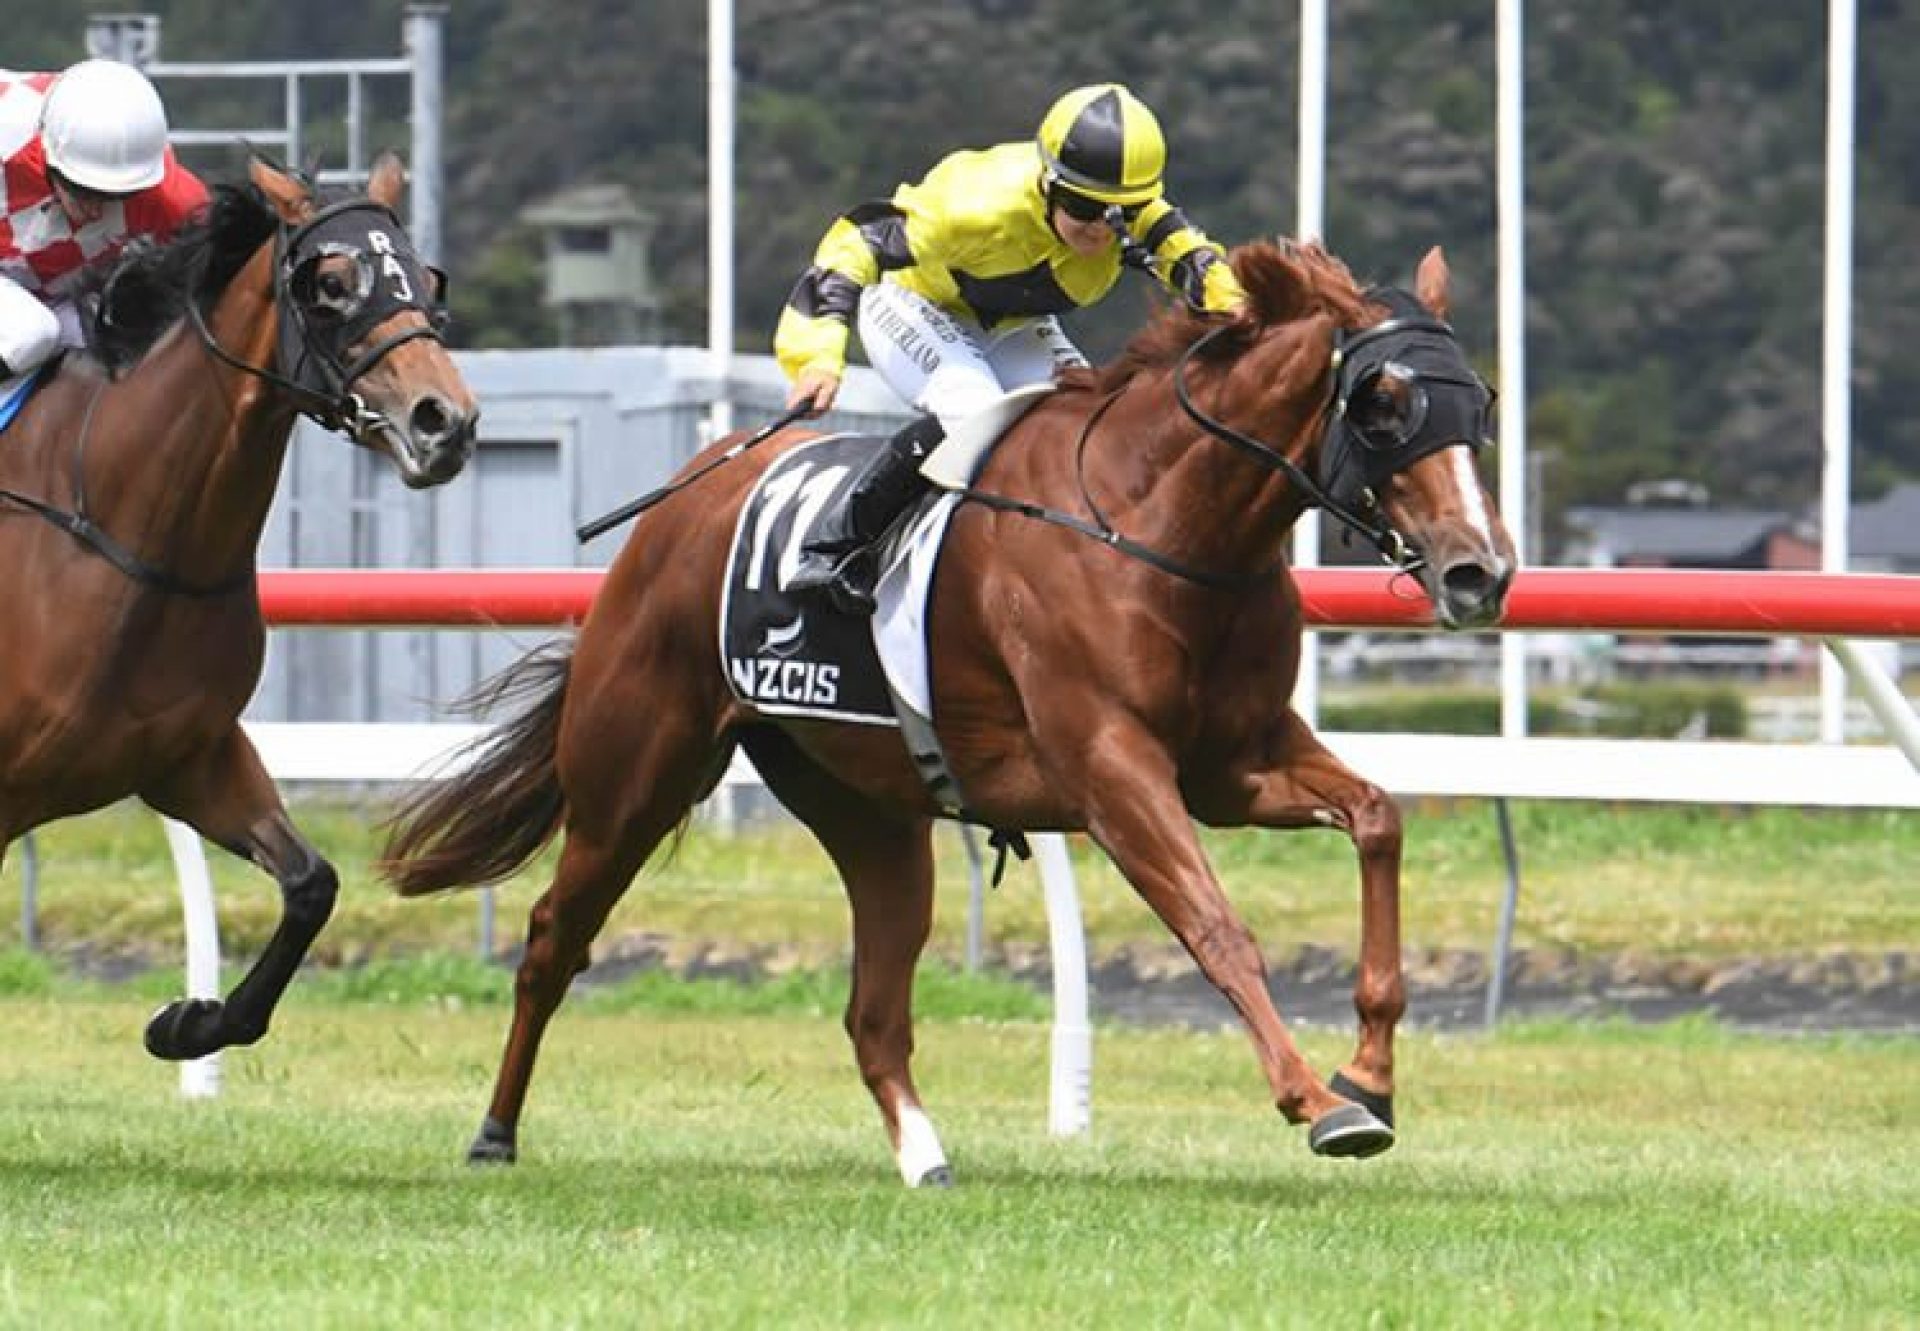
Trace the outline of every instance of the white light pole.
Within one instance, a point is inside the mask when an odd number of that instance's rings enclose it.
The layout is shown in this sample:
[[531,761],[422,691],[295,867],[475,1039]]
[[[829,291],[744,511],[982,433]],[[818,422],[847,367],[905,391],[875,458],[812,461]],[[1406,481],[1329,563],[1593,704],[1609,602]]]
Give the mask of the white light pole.
[[[1300,0],[1297,174],[1297,236],[1303,240],[1325,240],[1325,182],[1328,27],[1328,0]],[[1294,710],[1310,725],[1317,721],[1319,689],[1319,634],[1310,631],[1303,635],[1300,665],[1292,702]],[[1320,563],[1321,521],[1318,510],[1308,510],[1295,526],[1293,534],[1293,566],[1312,567]]]
[[709,0],[708,15],[709,56],[708,72],[709,268],[708,342],[715,385],[709,424],[711,438],[720,438],[732,430],[732,405],[729,382],[733,349],[734,311],[734,179],[735,125],[734,8],[732,0]]
[[[1823,278],[1824,298],[1822,353],[1822,570],[1829,573],[1846,573],[1849,563],[1851,400],[1850,395],[1855,111],[1856,0],[1829,0],[1825,227]],[[1820,739],[1825,743],[1844,741],[1847,676],[1842,663],[1830,652],[1821,655]]]
[[[1528,548],[1527,392],[1525,347],[1524,168],[1524,73],[1523,0],[1498,0],[1496,15],[1498,357],[1499,386],[1503,404],[1499,421],[1499,504],[1505,524],[1518,544],[1521,563],[1542,559],[1545,552]],[[1523,736],[1527,730],[1527,636],[1505,633],[1501,638],[1501,734]]]

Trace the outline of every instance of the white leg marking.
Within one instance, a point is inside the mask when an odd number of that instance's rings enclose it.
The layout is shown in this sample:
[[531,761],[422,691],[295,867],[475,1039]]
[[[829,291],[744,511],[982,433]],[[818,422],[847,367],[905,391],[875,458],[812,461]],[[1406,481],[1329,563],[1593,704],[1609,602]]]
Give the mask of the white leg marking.
[[947,1163],[936,1133],[927,1115],[918,1106],[902,1106],[898,1112],[899,1134],[898,1161],[903,1180],[911,1187],[917,1186],[933,1170],[945,1167]]

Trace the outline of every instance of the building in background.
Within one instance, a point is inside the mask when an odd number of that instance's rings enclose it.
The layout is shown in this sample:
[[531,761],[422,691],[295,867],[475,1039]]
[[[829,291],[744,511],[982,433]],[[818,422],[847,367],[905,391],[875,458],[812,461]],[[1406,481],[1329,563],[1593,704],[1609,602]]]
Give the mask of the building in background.
[[657,219],[639,206],[627,188],[616,184],[590,184],[569,189],[522,210],[519,219],[542,232],[545,256],[545,303],[555,311],[561,346],[627,346],[656,343],[662,335],[661,303],[648,254]]

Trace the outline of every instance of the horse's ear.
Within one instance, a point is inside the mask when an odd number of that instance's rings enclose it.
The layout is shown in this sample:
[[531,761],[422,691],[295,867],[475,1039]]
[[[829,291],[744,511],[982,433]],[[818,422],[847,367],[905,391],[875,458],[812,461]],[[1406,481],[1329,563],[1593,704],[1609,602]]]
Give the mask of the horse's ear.
[[367,192],[368,197],[386,207],[397,211],[406,182],[405,164],[399,154],[389,149],[381,151],[370,170]]
[[1261,242],[1240,247],[1233,255],[1235,273],[1248,297],[1248,303],[1255,320],[1262,325],[1274,325],[1289,322],[1299,317],[1308,308],[1312,292],[1311,281],[1297,257],[1297,249],[1289,242],[1277,245]]
[[296,224],[312,213],[313,203],[311,192],[301,180],[258,155],[248,161],[248,178],[284,222]]
[[1416,274],[1415,293],[1420,302],[1435,316],[1444,321],[1449,318],[1449,291],[1450,272],[1441,248],[1436,245],[1429,250],[1420,263]]

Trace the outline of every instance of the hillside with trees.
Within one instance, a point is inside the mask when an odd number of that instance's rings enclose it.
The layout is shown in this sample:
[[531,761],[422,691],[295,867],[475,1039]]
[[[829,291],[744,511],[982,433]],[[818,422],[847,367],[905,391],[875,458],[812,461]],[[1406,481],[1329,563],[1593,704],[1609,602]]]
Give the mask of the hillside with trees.
[[[1726,0],[1533,0],[1527,7],[1527,172],[1531,445],[1546,458],[1546,506],[1616,501],[1631,480],[1674,476],[1704,483],[1719,502],[1802,505],[1817,493],[1825,62],[1825,6]],[[786,292],[833,213],[919,174],[947,149],[1027,136],[1055,92],[1101,78],[1126,80],[1161,113],[1172,146],[1171,193],[1215,238],[1231,243],[1294,229],[1296,9],[1277,0],[1166,0],[1144,7],[1099,0],[955,0],[893,7],[838,0],[738,0],[738,347],[762,352]],[[705,340],[705,4],[693,0],[455,0],[448,18],[447,245],[461,339],[473,346],[539,345],[555,337],[541,304],[538,238],[516,218],[522,207],[575,184],[622,183],[661,219],[653,253],[674,341]],[[1493,0],[1342,0],[1333,7],[1327,240],[1363,278],[1404,281],[1428,244],[1443,243],[1455,267],[1456,324],[1489,368],[1495,342]],[[1920,381],[1907,368],[1920,321],[1920,3],[1861,0],[1855,314],[1855,484],[1863,496],[1920,473]],[[402,8],[392,0],[258,7],[179,0],[161,4],[168,60],[393,54]],[[78,56],[81,16],[6,0],[12,65],[55,66]],[[1089,350],[1110,354],[1141,317],[1150,294],[1137,283],[1076,326]],[[402,136],[405,105],[373,108]]]

